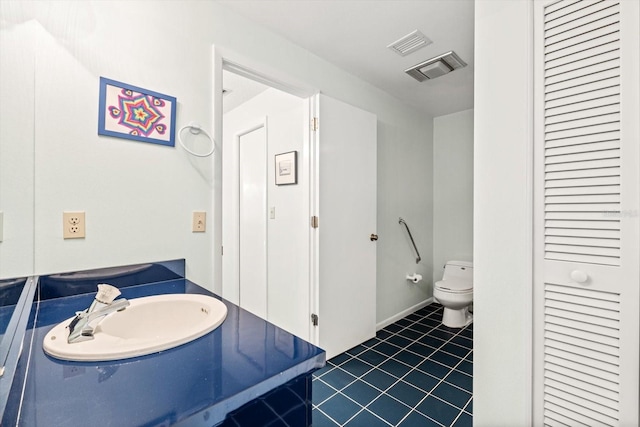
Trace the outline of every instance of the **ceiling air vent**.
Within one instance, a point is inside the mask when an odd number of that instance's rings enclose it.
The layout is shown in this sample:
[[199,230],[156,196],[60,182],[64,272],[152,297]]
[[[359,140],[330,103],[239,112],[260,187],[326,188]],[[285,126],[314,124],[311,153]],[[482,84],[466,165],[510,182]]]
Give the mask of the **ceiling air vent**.
[[387,46],[388,48],[402,56],[405,56],[415,51],[432,43],[432,41],[419,31],[416,30],[411,33],[405,36],[393,43]]
[[420,82],[439,77],[456,69],[464,67],[467,65],[455,52],[451,51],[430,59],[405,70],[405,72]]

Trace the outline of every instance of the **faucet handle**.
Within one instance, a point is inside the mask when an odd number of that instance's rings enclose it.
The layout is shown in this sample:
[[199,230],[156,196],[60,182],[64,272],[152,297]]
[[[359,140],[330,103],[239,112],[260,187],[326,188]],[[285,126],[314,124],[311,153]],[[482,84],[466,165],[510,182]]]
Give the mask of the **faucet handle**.
[[114,299],[118,297],[121,293],[117,287],[107,284],[98,284],[98,291],[95,298],[98,302],[108,305],[112,303]]

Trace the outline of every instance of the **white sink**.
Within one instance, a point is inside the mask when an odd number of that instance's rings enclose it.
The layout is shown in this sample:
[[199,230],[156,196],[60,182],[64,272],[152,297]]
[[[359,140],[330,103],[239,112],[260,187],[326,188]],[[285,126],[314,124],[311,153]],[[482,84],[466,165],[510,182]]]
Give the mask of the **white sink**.
[[227,306],[219,300],[210,296],[195,294],[169,294],[144,297],[129,300],[130,304],[124,311],[108,314],[95,329],[93,340],[68,344],[67,339],[69,332],[67,327],[74,317],[68,319],[58,324],[45,336],[43,344],[44,351],[51,356],[62,360],[79,361],[107,361],[141,356],[172,348],[194,340],[214,330],[225,320],[227,313]]

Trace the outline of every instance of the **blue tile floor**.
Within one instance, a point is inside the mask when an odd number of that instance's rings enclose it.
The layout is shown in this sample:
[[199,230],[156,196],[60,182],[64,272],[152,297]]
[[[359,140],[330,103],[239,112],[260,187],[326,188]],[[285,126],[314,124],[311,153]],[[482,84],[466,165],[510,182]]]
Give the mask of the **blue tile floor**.
[[461,329],[452,329],[441,325],[443,307],[434,303],[378,331],[376,337],[329,360],[325,367],[315,372],[313,378],[313,427],[333,427],[337,426],[358,427],[396,426],[407,427],[451,426],[459,427],[472,425],[473,324]]

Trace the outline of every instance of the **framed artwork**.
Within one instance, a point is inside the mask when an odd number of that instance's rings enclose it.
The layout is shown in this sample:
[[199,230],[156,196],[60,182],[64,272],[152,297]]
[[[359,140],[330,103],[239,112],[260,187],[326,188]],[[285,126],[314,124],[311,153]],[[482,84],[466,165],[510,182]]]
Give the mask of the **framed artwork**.
[[275,155],[275,185],[284,185],[297,184],[297,151],[293,151]]
[[144,142],[171,146],[175,145],[176,98],[120,82],[100,77],[99,116],[98,134]]

